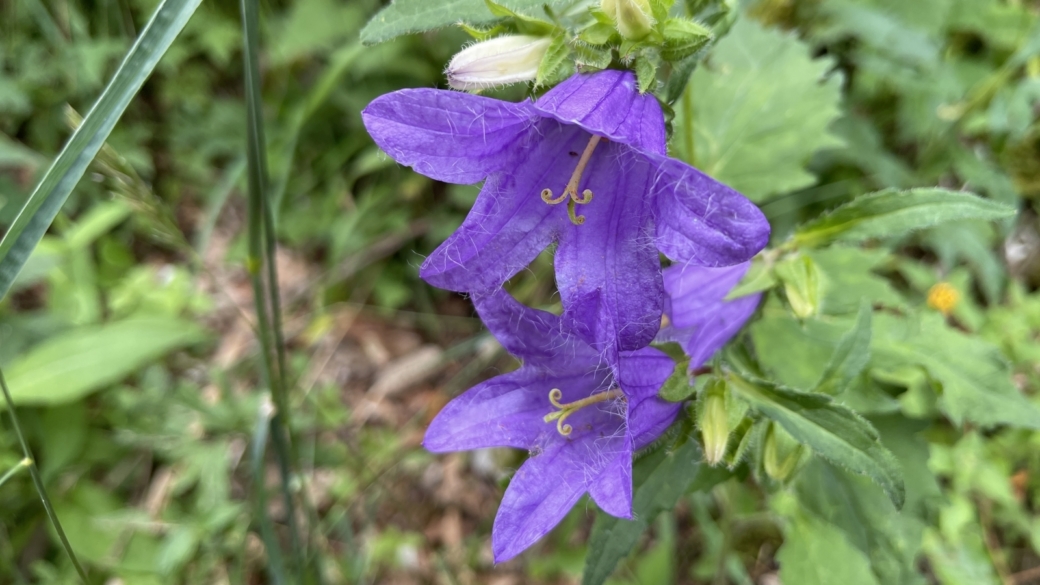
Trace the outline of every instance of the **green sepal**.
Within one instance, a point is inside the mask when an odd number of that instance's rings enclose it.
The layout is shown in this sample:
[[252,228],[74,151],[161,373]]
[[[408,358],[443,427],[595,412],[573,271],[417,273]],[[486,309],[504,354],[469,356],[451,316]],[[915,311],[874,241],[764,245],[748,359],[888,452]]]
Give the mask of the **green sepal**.
[[697,22],[681,18],[673,18],[665,21],[661,28],[663,39],[663,45],[660,52],[662,58],[668,61],[679,61],[694,54],[708,44],[713,38],[711,30]]
[[597,47],[591,46],[579,41],[573,44],[572,48],[575,54],[575,61],[578,67],[584,69],[594,69],[601,70],[609,67],[612,60],[611,50]]
[[657,84],[657,66],[652,59],[645,55],[637,58],[635,69],[640,93],[646,93],[655,89]]
[[596,22],[582,30],[578,35],[579,39],[591,45],[595,45],[600,46],[609,44],[617,38],[617,32],[614,26],[608,23]]
[[570,50],[563,31],[558,30],[553,35],[549,46],[539,65],[536,75],[535,87],[541,87],[548,86],[563,79],[561,73],[566,71],[565,63],[570,54]]
[[658,391],[658,396],[663,399],[670,402],[681,402],[690,398],[696,390],[696,386],[691,381],[687,370],[689,366],[689,360],[687,359],[677,363],[671,375],[664,383]]

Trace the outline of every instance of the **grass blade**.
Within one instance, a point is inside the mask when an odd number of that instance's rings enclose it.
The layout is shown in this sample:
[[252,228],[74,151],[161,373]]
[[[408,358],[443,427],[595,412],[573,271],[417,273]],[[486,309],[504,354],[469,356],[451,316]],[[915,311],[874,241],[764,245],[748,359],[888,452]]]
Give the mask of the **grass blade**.
[[15,278],[34,249],[106,140],[130,102],[200,4],[202,0],[163,0],[103,92],[21,209],[0,244],[0,299],[6,296]]
[[0,372],[0,385],[14,431],[24,454],[23,465],[28,461],[28,468],[35,487],[47,515],[61,542],[64,549],[68,555],[83,583],[88,583],[87,575],[74,552],[55,512],[49,498],[28,444],[23,435],[11,395],[1,370]]

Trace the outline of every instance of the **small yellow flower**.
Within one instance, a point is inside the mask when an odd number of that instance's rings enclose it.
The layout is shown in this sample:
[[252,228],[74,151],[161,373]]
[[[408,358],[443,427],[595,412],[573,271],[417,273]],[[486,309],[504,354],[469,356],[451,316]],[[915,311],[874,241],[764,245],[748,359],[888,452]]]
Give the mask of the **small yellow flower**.
[[933,308],[948,316],[957,304],[960,298],[959,292],[947,282],[939,282],[930,288],[927,298],[927,302],[928,306]]

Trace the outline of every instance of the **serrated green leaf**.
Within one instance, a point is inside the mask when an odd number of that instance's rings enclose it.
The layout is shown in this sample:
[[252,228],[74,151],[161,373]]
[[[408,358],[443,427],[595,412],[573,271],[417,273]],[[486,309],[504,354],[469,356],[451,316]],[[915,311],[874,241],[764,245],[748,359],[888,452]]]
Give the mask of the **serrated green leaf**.
[[863,302],[861,306],[854,326],[839,342],[820,380],[816,385],[815,391],[834,396],[844,391],[852,381],[856,377],[861,373],[868,363],[870,356],[872,309],[868,302]]
[[663,448],[636,461],[633,466],[633,520],[620,519],[601,512],[597,514],[590,536],[582,581],[583,585],[601,585],[608,579],[620,560],[626,557],[638,542],[641,535],[657,515],[663,511],[672,509],[682,494],[693,485],[706,490],[730,476],[726,470],[700,465],[701,453],[696,441],[686,440],[677,449]]
[[14,403],[21,405],[51,405],[71,402],[124,378],[135,371],[173,350],[205,339],[203,330],[189,321],[164,318],[137,318],[100,325],[77,328],[41,343],[12,363],[5,371]]
[[730,388],[749,401],[752,407],[779,424],[798,441],[806,445],[822,457],[853,472],[868,476],[883,489],[897,508],[902,506],[905,494],[900,468],[893,455],[881,444],[877,433],[870,423],[849,409],[834,402],[826,395],[797,391],[762,381],[752,382],[730,374]]
[[823,216],[798,227],[794,236],[795,243],[802,246],[821,246],[833,241],[860,241],[871,238],[883,238],[901,236],[918,229],[939,225],[948,222],[967,219],[994,220],[1012,216],[1016,213],[1014,208],[967,193],[934,188],[904,190],[888,189],[861,196]]
[[817,179],[803,168],[815,150],[842,144],[827,128],[840,115],[841,75],[826,75],[833,65],[830,59],[812,59],[810,47],[793,35],[763,28],[750,19],[741,19],[714,47],[707,67],[700,67],[693,74],[676,106],[675,134],[672,146],[677,156],[743,193],[756,202],[777,194],[813,184]]
[[[436,2],[428,0],[395,0],[373,17],[360,32],[361,41],[365,44],[374,44],[390,40],[401,35],[428,31],[453,25],[459,22],[475,25],[487,24],[503,17],[493,13],[484,0],[443,0]],[[544,6],[559,7],[569,4],[572,0],[498,0],[497,4],[505,9],[526,17],[544,16]]]
[[938,404],[944,413],[959,426],[966,420],[985,427],[1004,424],[1034,429],[1040,428],[1040,409],[1023,395],[1012,383],[1009,365],[996,347],[981,339],[958,332],[947,325],[941,315],[929,312],[918,319],[902,319],[896,316],[884,314],[876,314],[872,347],[874,365],[892,370],[904,365],[917,365],[923,367],[931,378],[943,385]]
[[22,207],[0,242],[0,300],[6,295],[18,273],[32,252],[106,140],[132,99],[200,4],[201,0],[164,0],[156,10],[103,92]]

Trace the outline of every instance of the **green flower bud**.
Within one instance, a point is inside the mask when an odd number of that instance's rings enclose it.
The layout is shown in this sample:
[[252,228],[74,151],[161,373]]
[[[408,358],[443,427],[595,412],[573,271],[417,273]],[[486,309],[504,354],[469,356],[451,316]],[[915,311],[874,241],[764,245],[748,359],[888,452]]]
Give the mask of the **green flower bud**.
[[766,474],[778,481],[783,482],[792,477],[795,473],[807,459],[808,452],[803,445],[799,443],[788,433],[773,422],[767,429],[764,441],[762,461]]
[[730,433],[729,416],[726,405],[726,387],[724,381],[717,379],[709,381],[700,402],[698,412],[698,424],[702,434],[705,458],[710,465],[716,465],[722,461],[726,453]]
[[464,90],[482,89],[520,82],[530,81],[536,78],[539,66],[551,42],[551,38],[520,35],[505,35],[471,45],[456,54],[449,63],[446,72],[449,84],[452,88]]
[[798,256],[786,260],[778,264],[775,268],[775,273],[783,283],[785,294],[792,311],[799,319],[804,319],[814,316],[819,312],[823,294],[820,273],[816,265],[809,256]]
[[648,0],[601,0],[601,8],[614,22],[621,35],[628,40],[637,41],[643,39],[650,33],[655,22],[652,13]]

